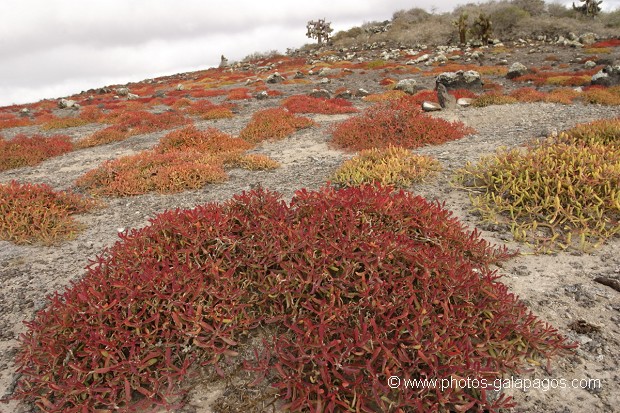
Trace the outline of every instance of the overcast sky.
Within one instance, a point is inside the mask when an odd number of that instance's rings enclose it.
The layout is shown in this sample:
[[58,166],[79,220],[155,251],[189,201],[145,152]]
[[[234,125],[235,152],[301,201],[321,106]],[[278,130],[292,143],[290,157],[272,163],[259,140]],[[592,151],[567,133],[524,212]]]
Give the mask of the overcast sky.
[[[324,18],[331,22],[335,32],[368,22],[390,19],[395,11],[419,7],[429,11],[434,7],[437,12],[451,11],[456,5],[471,2],[466,0],[333,0],[287,1],[225,0],[221,1],[191,0],[0,0],[0,105],[34,102],[44,98],[56,98],[89,89],[187,71],[206,69],[217,65],[222,54],[232,61],[241,60],[250,53],[277,50],[285,53],[287,48],[295,48],[312,41],[305,36],[305,26],[308,20]],[[604,5],[618,7],[620,0],[604,0]]]

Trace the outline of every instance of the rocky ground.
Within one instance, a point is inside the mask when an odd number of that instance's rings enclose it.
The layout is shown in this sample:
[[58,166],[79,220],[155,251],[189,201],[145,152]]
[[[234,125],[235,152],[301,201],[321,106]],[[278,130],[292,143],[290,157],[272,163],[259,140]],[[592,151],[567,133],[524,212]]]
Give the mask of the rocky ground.
[[[573,355],[552,360],[550,367],[519,373],[519,378],[558,380],[598,379],[601,387],[591,384],[582,388],[531,389],[527,391],[508,389],[506,393],[513,396],[518,405],[512,412],[571,412],[620,411],[620,293],[593,281],[598,276],[620,278],[620,241],[617,237],[592,253],[560,253],[552,255],[535,255],[528,246],[514,244],[509,234],[483,224],[471,212],[467,193],[450,185],[451,175],[468,161],[474,161],[502,146],[511,147],[587,121],[620,116],[620,106],[534,103],[459,109],[432,114],[451,120],[459,120],[478,131],[460,140],[414,151],[436,157],[444,166],[440,176],[410,190],[441,202],[471,228],[477,228],[489,241],[521,249],[521,254],[499,268],[503,281],[540,317],[581,345]],[[283,165],[273,172],[254,172],[238,169],[231,170],[228,182],[172,195],[149,194],[127,198],[106,199],[107,207],[78,217],[87,227],[76,239],[57,246],[19,246],[0,240],[0,394],[11,392],[15,377],[13,361],[19,334],[25,331],[22,321],[32,318],[36,310],[46,305],[46,295],[62,289],[81,276],[90,259],[118,240],[118,231],[148,225],[149,219],[167,209],[188,208],[207,202],[219,202],[258,185],[279,191],[288,199],[299,188],[316,189],[324,184],[339,165],[351,155],[330,147],[330,126],[351,115],[309,115],[318,125],[301,131],[283,141],[264,144],[252,151],[269,155]],[[16,181],[46,183],[57,189],[68,189],[78,177],[102,162],[152,147],[167,133],[163,131],[136,136],[122,142],[71,152],[36,166],[0,172],[0,182]],[[230,382],[194,379],[184,412],[239,411],[273,411],[267,400],[246,404],[260,398],[246,387],[241,375]],[[554,64],[567,63],[570,70],[582,68],[583,52],[577,48],[535,43],[510,48],[504,53],[485,53],[485,65],[519,61],[527,66],[540,66],[549,55],[558,56]],[[243,102],[236,116],[228,120],[195,122],[199,128],[213,126],[233,135],[238,133],[257,109],[279,105],[280,99],[290,95],[310,92],[315,85],[282,85],[272,87],[284,93],[282,97]],[[386,74],[381,70],[356,70],[351,75],[320,86],[332,90],[342,87],[380,92],[386,89],[378,83]],[[30,406],[12,403],[0,405],[1,413],[37,411]],[[87,135],[100,126],[89,125],[70,129],[66,132],[76,138]],[[399,77],[413,77],[423,88],[432,89],[434,79],[421,73]],[[1,131],[7,139],[18,133],[39,133],[38,127],[24,127]],[[484,77],[485,81],[500,83],[507,89],[521,87],[502,77]],[[360,109],[370,104],[355,98],[353,103]],[[619,59],[617,49],[607,59]]]

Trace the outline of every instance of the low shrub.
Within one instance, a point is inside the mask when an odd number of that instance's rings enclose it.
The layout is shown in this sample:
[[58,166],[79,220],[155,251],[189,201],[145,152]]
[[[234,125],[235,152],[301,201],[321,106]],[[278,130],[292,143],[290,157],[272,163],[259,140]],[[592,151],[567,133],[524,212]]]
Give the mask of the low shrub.
[[391,146],[401,146],[410,149],[429,144],[437,144],[461,138],[469,133],[474,133],[473,129],[466,127],[462,122],[450,122],[424,114],[415,102],[415,97],[406,97],[395,101],[390,101],[377,104],[358,115],[337,124],[332,129],[332,142],[334,146],[347,150],[356,151],[374,148],[385,148]]
[[344,186],[358,186],[366,184],[379,183],[384,186],[407,187],[414,183],[422,181],[427,177],[432,175],[440,169],[440,165],[438,161],[431,157],[415,154],[407,149],[400,147],[388,147],[381,149],[370,149],[361,151],[357,156],[344,162],[332,176],[331,181],[336,184]]
[[592,48],[605,48],[616,47],[620,47],[620,38],[617,38],[613,39],[609,39],[600,41],[595,43],[590,46]]
[[282,105],[292,113],[308,113],[331,114],[338,114],[359,112],[352,105],[350,101],[343,99],[331,99],[317,98],[305,95],[296,95],[285,99]]
[[202,119],[207,120],[229,118],[233,117],[232,109],[234,108],[234,104],[229,103],[218,105],[204,99],[193,102],[190,101],[185,107],[184,111],[192,115],[198,116]]
[[591,81],[591,76],[584,75],[580,76],[561,75],[559,76],[551,76],[546,78],[544,83],[548,85],[557,86],[580,86],[589,85]]
[[117,125],[113,125],[97,131],[86,137],[79,139],[76,143],[76,148],[80,148],[80,149],[97,146],[125,140],[129,138],[130,136],[126,130]]
[[620,105],[620,86],[616,86],[614,87],[606,88],[592,87],[585,90],[581,95],[581,99],[585,102],[592,104],[609,105]]
[[47,159],[72,151],[74,147],[70,137],[65,135],[55,135],[50,137],[46,137],[41,135],[35,135],[30,137],[20,134],[10,140],[6,140],[0,137],[0,171],[26,166],[33,166],[42,162]]
[[87,212],[97,206],[95,202],[70,192],[60,191],[54,191],[50,186],[43,184],[19,183],[14,180],[7,184],[0,184],[0,239],[14,242],[18,244],[27,244],[40,243],[46,245],[52,245],[64,240],[73,238],[82,227],[71,215]]
[[228,91],[226,99],[229,100],[243,100],[252,99],[252,97],[248,88],[235,88]]
[[121,234],[121,240],[98,257],[83,277],[61,293],[50,296],[50,306],[38,312],[21,336],[17,364],[21,373],[13,398],[29,400],[48,413],[73,413],[115,410],[133,411],[158,405],[176,409],[183,391],[182,380],[201,365],[210,366],[223,375],[247,353],[243,366],[260,383],[264,377],[286,403],[289,411],[430,411],[440,406],[447,411],[484,410],[497,411],[512,404],[504,396],[492,402],[484,389],[454,386],[443,392],[423,386],[388,387],[388,378],[393,375],[407,380],[433,378],[438,380],[468,377],[491,380],[516,371],[527,358],[535,362],[573,347],[551,327],[539,320],[501,283],[489,266],[510,257],[505,250],[492,247],[476,233],[471,233],[445,209],[409,192],[365,186],[338,190],[328,187],[315,191],[299,190],[287,206],[276,193],[261,189],[238,195],[224,204],[209,204],[189,210],[172,210],[157,216],[147,227]]
[[407,96],[406,92],[399,90],[389,90],[381,93],[371,94],[364,97],[363,100],[369,102],[381,102],[386,101],[397,100]]
[[255,112],[249,122],[239,134],[240,138],[254,144],[267,140],[280,140],[292,134],[299,129],[307,128],[315,124],[313,121],[305,117],[295,115],[283,108],[270,108],[261,110]]
[[212,108],[207,110],[200,114],[200,118],[204,120],[211,120],[222,119],[233,118],[234,114],[231,108],[221,105],[217,105]]
[[203,131],[198,129],[193,125],[191,125],[169,133],[161,139],[159,144],[153,148],[157,152],[163,153],[172,151],[187,150],[192,150],[207,154],[216,155],[225,161],[234,159],[253,147],[253,145],[240,138],[235,138],[215,128],[209,128]]
[[106,144],[127,139],[132,136],[169,129],[186,124],[191,121],[180,113],[172,111],[155,114],[144,111],[140,111],[128,112],[123,111],[107,117],[109,121],[114,123],[114,125],[94,133],[87,137],[80,139],[76,144],[79,148],[84,148]]
[[154,191],[162,193],[172,193],[190,189],[198,189],[209,183],[216,183],[225,181],[228,177],[222,167],[222,161],[216,156],[189,150],[185,151],[174,151],[163,153],[152,151],[146,151],[106,162],[97,168],[89,171],[80,177],[75,183],[76,187],[83,189],[96,196],[112,196],[117,197],[138,195]]
[[227,163],[227,166],[237,167],[253,171],[258,170],[272,170],[276,169],[280,167],[280,163],[265,155],[261,154],[245,154],[247,155],[242,155],[236,158],[232,161]]
[[468,164],[458,173],[459,181],[465,186],[484,192],[471,198],[475,207],[488,221],[508,223],[516,240],[532,242],[538,250],[544,252],[575,247],[575,240],[579,240],[578,249],[585,250],[592,248],[620,231],[620,169],[620,148],[602,144],[589,137],[590,143],[568,143],[551,141],[542,143],[525,151],[519,149],[501,150],[495,155],[484,158],[475,165]]
[[590,144],[599,144],[617,147],[620,146],[620,118],[613,119],[603,119],[578,125],[565,131],[562,140],[566,142],[570,142]]
[[552,103],[558,103],[568,105],[572,104],[575,100],[581,96],[581,92],[579,92],[571,88],[557,88],[547,93],[545,98],[545,102]]
[[65,117],[63,118],[56,118],[48,121],[42,124],[41,128],[45,130],[64,129],[73,127],[82,126],[91,123],[91,122],[85,119],[78,117]]
[[535,102],[540,102],[545,100],[546,94],[533,88],[529,88],[520,88],[510,92],[509,96],[515,98],[517,101],[526,103]]
[[0,129],[6,129],[16,127],[27,126],[33,123],[31,121],[28,117],[20,117],[12,114],[6,113],[0,113]]
[[494,105],[513,104],[518,102],[517,97],[503,95],[499,93],[486,93],[472,100],[472,106],[477,107],[484,107]]

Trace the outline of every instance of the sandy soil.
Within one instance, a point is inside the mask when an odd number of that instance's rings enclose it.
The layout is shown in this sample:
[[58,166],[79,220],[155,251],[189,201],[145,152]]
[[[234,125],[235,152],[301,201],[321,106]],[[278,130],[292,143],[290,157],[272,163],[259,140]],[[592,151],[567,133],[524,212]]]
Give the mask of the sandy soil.
[[[413,192],[441,201],[472,229],[476,228],[491,242],[521,249],[522,254],[499,268],[505,283],[542,319],[551,324],[580,345],[573,355],[552,360],[550,371],[540,368],[519,374],[519,378],[575,379],[600,379],[601,387],[537,390],[505,390],[520,404],[513,412],[620,412],[620,293],[593,281],[597,276],[620,277],[620,239],[616,238],[592,254],[562,253],[551,255],[534,255],[528,247],[511,242],[510,234],[481,223],[471,211],[467,193],[449,185],[454,170],[502,146],[511,147],[582,122],[620,116],[620,107],[542,104],[538,103],[461,109],[433,114],[451,120],[459,120],[476,129],[477,133],[443,145],[421,148],[415,152],[436,156],[442,164],[443,170],[438,178],[411,188]],[[150,194],[128,198],[108,199],[106,207],[78,217],[87,227],[76,239],[54,247],[20,246],[0,240],[0,395],[10,392],[15,379],[13,360],[19,334],[25,331],[22,321],[32,318],[35,311],[45,306],[47,295],[68,285],[82,275],[90,259],[118,240],[118,231],[148,225],[148,219],[168,209],[189,208],[207,202],[228,200],[232,195],[259,185],[279,191],[288,199],[299,188],[315,189],[323,185],[334,170],[350,155],[330,148],[330,126],[349,115],[310,115],[318,124],[283,141],[264,144],[253,151],[266,154],[279,161],[283,166],[274,172],[253,172],[237,169],[229,171],[230,179],[225,183],[173,195]],[[158,132],[134,137],[126,141],[69,153],[35,166],[0,173],[0,183],[12,180],[47,183],[58,189],[69,188],[77,177],[106,160],[133,153],[154,146],[166,132]],[[229,382],[193,379],[186,407],[177,411],[203,413],[221,411],[272,411],[275,405],[268,406],[270,398],[263,388],[260,394],[266,400],[249,407],[243,403],[260,397],[244,386],[243,376],[239,375]],[[266,101],[251,101],[241,107],[240,113],[231,120],[197,122],[198,127],[214,126],[234,135],[243,127],[256,109],[279,104],[279,98]],[[357,74],[338,81],[350,88],[364,87],[372,92],[382,90],[378,83],[381,73]],[[599,332],[580,334],[569,327],[577,319],[601,327]],[[29,406],[13,402],[0,405],[1,413],[36,411]],[[287,95],[310,91],[307,86],[277,86]],[[72,128],[70,132],[76,138],[93,132],[93,126]],[[16,128],[2,133],[8,137],[20,132],[34,133],[33,129]],[[360,108],[369,105],[357,99],[354,103]],[[570,59],[575,52],[568,50],[565,58]],[[328,86],[333,90],[342,84]]]

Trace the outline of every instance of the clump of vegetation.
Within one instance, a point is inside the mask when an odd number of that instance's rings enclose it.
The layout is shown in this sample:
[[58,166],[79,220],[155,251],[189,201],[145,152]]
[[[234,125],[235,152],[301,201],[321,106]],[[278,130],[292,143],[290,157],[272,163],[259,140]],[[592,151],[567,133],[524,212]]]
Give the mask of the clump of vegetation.
[[83,227],[73,219],[72,215],[86,212],[96,207],[98,203],[73,193],[64,191],[54,191],[49,185],[41,184],[19,183],[14,180],[7,184],[0,184],[0,239],[14,242],[18,244],[27,244],[40,243],[46,245],[52,245],[63,240],[72,239]]
[[341,167],[333,174],[331,181],[342,186],[359,186],[365,184],[378,183],[385,186],[407,187],[414,183],[419,182],[434,174],[441,168],[438,161],[428,156],[418,155],[404,148],[391,146],[386,148],[364,150],[352,159],[345,161]]
[[229,100],[245,100],[252,99],[249,88],[245,88],[241,87],[242,88],[234,88],[228,91],[226,99]]
[[123,111],[106,118],[108,122],[113,122],[114,125],[98,131],[87,137],[81,139],[76,142],[77,148],[86,148],[124,140],[132,136],[169,129],[186,124],[191,121],[178,112],[164,112],[159,114],[155,114],[145,111]]
[[620,105],[620,86],[616,86],[608,88],[605,88],[593,86],[585,90],[581,96],[581,99],[585,102],[592,104],[609,105]]
[[[512,405],[505,397],[490,402],[485,389],[454,387],[443,393],[420,385],[390,389],[387,380],[393,375],[406,379],[473,377],[490,380],[517,371],[526,359],[536,362],[573,347],[556,330],[540,321],[500,282],[489,266],[509,258],[507,250],[493,247],[475,233],[471,233],[446,210],[408,192],[370,186],[337,190],[329,186],[316,191],[298,191],[288,205],[276,193],[261,189],[238,195],[224,204],[209,204],[190,210],[165,211],[144,228],[123,234],[122,239],[96,259],[85,275],[60,294],[51,295],[49,307],[38,312],[21,338],[17,362],[21,375],[13,398],[29,400],[48,413],[147,409],[155,405],[173,408],[183,392],[182,380],[205,365],[225,375],[231,365],[243,366],[259,383],[266,379],[293,411],[430,411],[441,405],[447,410],[496,410]],[[251,346],[260,336],[264,340],[259,349]],[[255,354],[240,362],[243,354]]]
[[26,126],[30,125],[33,122],[27,117],[22,117],[9,113],[0,113],[0,129],[6,129],[15,127]]
[[389,90],[384,92],[372,94],[364,97],[363,100],[369,102],[381,102],[385,101],[396,100],[406,97],[408,95],[404,91],[398,90]]
[[353,107],[351,102],[345,99],[334,98],[332,99],[320,98],[304,95],[296,95],[285,99],[282,105],[292,113],[308,113],[331,114],[336,114],[353,113],[359,111],[354,107]]
[[261,154],[246,154],[238,157],[233,161],[227,164],[228,165],[233,167],[237,167],[253,171],[260,170],[272,170],[276,169],[280,167],[280,163],[265,155]]
[[525,149],[501,150],[493,156],[486,157],[474,165],[469,163],[458,173],[458,181],[466,187],[482,192],[471,199],[486,220],[509,224],[516,240],[534,243],[540,251],[544,252],[575,247],[576,241],[580,249],[587,250],[620,232],[620,167],[620,150],[614,130],[619,125],[603,121],[589,125],[582,125],[562,135],[559,140],[549,140]]
[[477,107],[484,107],[494,105],[513,104],[518,102],[517,98],[512,96],[507,96],[499,93],[495,93],[486,93],[476,98],[472,101],[472,106]]
[[240,133],[239,137],[251,143],[255,144],[267,140],[280,140],[290,135],[300,129],[307,128],[315,124],[313,121],[305,117],[295,115],[283,108],[270,108],[256,111],[253,115],[250,121]]
[[599,144],[616,147],[620,146],[620,118],[616,118],[614,119],[603,119],[583,124],[578,125],[564,132],[563,136],[565,141],[577,143],[594,144]]
[[225,162],[232,161],[254,146],[241,138],[235,138],[215,128],[208,128],[205,130],[199,130],[193,124],[169,133],[161,139],[159,144],[154,147],[154,151],[162,153],[176,151],[194,150],[206,154],[216,155]]
[[49,137],[41,135],[28,136],[21,134],[16,136],[12,140],[7,140],[0,136],[0,171],[27,166],[33,166],[42,162],[47,159],[72,151],[74,147],[70,137],[65,135],[56,135]]
[[87,172],[76,181],[76,186],[83,189],[96,196],[112,196],[117,197],[138,195],[154,191],[162,193],[172,193],[190,189],[198,189],[209,183],[216,183],[225,181],[227,177],[220,158],[211,154],[207,154],[192,150],[172,151],[163,153],[154,151],[144,151],[140,153],[105,162],[97,168]]
[[45,122],[40,127],[45,130],[64,129],[85,125],[91,123],[91,121],[84,119],[80,117],[56,117]]
[[440,119],[431,117],[423,113],[418,105],[412,103],[411,98],[406,97],[398,100],[379,103],[356,116],[339,123],[332,130],[333,144],[341,149],[356,151],[374,148],[385,148],[391,146],[400,146],[410,149],[429,144],[437,144],[461,138],[467,134],[473,133],[473,129],[466,127],[462,122],[450,122]]

